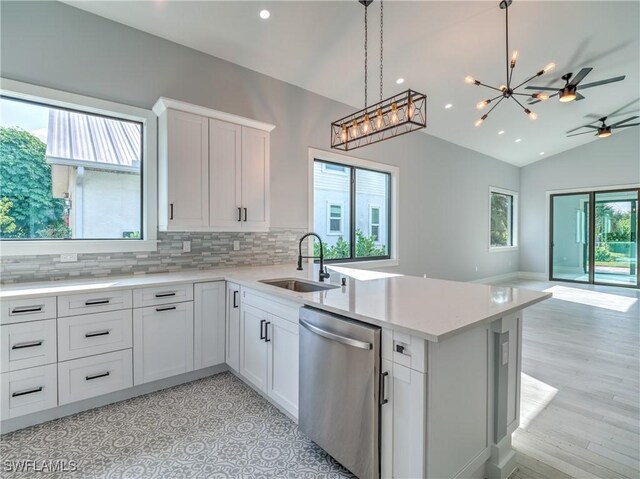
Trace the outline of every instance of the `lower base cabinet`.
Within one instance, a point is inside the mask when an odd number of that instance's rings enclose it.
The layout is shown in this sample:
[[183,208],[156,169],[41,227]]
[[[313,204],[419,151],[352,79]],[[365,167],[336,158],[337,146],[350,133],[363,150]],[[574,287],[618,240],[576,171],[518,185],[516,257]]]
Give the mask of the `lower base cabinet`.
[[240,316],[240,353],[239,370],[240,374],[254,385],[258,389],[264,392],[267,392],[267,346],[265,330],[268,319],[268,313],[243,303]]
[[58,382],[59,404],[62,405],[128,388],[133,386],[132,369],[132,349],[122,350],[58,363]]
[[225,281],[216,281],[214,282],[198,283],[194,284],[194,362],[193,369],[195,370],[225,363]]
[[133,331],[134,341],[134,385],[137,385],[192,371],[194,367],[193,339],[194,329],[193,301],[134,309]]
[[226,309],[226,340],[225,344],[226,356],[226,364],[235,371],[239,371],[240,351],[240,286],[234,283],[227,282]]
[[0,389],[0,419],[4,420],[56,407],[58,403],[57,384],[57,364],[35,367],[1,374]]

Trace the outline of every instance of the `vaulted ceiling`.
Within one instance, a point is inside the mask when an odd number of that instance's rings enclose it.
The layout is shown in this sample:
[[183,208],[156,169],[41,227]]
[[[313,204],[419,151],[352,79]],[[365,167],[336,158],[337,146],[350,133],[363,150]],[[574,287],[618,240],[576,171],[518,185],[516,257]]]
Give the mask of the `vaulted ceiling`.
[[[427,133],[519,166],[592,141],[604,141],[589,135],[566,138],[566,131],[613,112],[621,119],[638,112],[640,97],[640,1],[514,1],[510,9],[510,48],[520,51],[513,79],[522,81],[552,61],[558,65],[554,71],[530,83],[543,86],[561,85],[560,75],[587,67],[594,68],[584,83],[626,74],[622,82],[584,90],[585,100],[563,104],[554,99],[531,107],[540,117],[531,121],[513,101],[503,102],[479,128],[473,127],[480,114],[474,105],[488,96],[488,91],[464,82],[465,75],[471,75],[496,87],[505,80],[504,12],[498,8],[498,1],[389,1],[384,2],[384,97],[411,88],[428,95],[428,122]],[[227,60],[358,108],[364,106],[363,73],[364,8],[356,1],[203,1],[150,1],[66,1],[70,5]],[[375,0],[369,9],[369,100],[379,96],[379,1]],[[271,12],[270,19],[262,20],[258,13],[265,8]],[[404,84],[396,85],[396,78],[405,78]]]

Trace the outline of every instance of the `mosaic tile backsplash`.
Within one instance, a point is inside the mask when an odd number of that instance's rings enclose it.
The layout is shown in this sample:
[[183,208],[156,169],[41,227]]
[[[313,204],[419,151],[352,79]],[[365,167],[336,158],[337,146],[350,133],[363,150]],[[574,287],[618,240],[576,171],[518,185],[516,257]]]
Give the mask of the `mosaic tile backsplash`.
[[[158,250],[154,252],[122,253],[78,254],[78,262],[60,263],[60,255],[7,256],[0,257],[0,283],[5,284],[24,282],[86,278],[151,273],[172,272],[191,269],[207,269],[226,266],[255,266],[275,264],[292,263],[296,262],[298,251],[298,239],[307,231],[302,229],[277,229],[264,233],[212,233],[158,232]],[[184,253],[182,241],[191,241],[191,253]],[[240,251],[233,251],[233,241],[240,241]]]

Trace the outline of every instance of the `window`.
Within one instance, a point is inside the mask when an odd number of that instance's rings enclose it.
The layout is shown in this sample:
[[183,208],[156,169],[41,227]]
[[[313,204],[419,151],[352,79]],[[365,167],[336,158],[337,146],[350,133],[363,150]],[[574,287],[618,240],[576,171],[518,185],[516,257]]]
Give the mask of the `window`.
[[[156,222],[147,218],[155,216],[155,204],[146,199],[155,197],[155,186],[146,178],[147,166],[150,172],[155,172],[155,132],[151,132],[150,123],[155,127],[153,112],[25,84],[4,80],[3,87],[12,86],[16,88],[2,90],[0,97],[0,238],[4,254],[25,254],[79,252],[143,251],[156,250]],[[153,162],[146,161],[147,154],[153,157]]]
[[[348,164],[342,164],[314,159],[313,176],[314,231],[320,235],[325,243],[325,258],[329,260],[345,260],[350,261],[380,259],[389,259],[391,255],[391,223],[390,219],[391,203],[391,173]],[[341,171],[345,174],[336,174]]]
[[517,247],[517,193],[512,191],[495,188],[490,188],[490,249],[497,250],[495,249],[513,248]]
[[338,235],[342,234],[343,216],[343,208],[341,204],[335,204],[329,203],[327,208],[328,214],[328,219],[327,234],[334,235]]

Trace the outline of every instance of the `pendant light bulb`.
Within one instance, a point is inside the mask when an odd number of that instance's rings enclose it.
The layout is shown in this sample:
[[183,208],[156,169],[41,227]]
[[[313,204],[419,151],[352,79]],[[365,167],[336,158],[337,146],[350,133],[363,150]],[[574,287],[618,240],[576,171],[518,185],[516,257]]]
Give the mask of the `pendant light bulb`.
[[517,56],[518,56],[518,52],[519,51],[515,50],[512,55],[511,59],[511,63],[510,65],[512,69],[516,66]]
[[480,110],[484,108],[491,103],[491,99],[486,99],[488,100],[481,101],[477,103],[476,107],[479,111]]
[[378,107],[376,114],[376,129],[379,130],[382,128],[383,124],[383,117],[382,110],[379,108]]
[[395,124],[398,123],[397,107],[397,103],[394,102],[391,107],[392,114],[391,117],[391,123]]
[[371,125],[370,118],[368,114],[365,114],[364,120],[363,120],[361,129],[363,135],[367,135],[370,131],[371,129]]
[[548,64],[543,70],[544,73],[547,73],[555,68],[556,64],[552,62]]
[[480,85],[480,81],[479,81],[475,79],[471,76],[466,76],[465,78],[465,82],[469,84],[471,84]]
[[524,109],[525,113],[531,118],[529,119],[536,120],[538,117],[538,115],[534,112],[528,109]]
[[545,93],[534,93],[532,96],[532,98],[537,99],[541,101],[545,101],[549,99],[549,95]]
[[489,115],[485,114],[479,119],[475,122],[475,126],[477,127],[481,126],[481,125],[487,117]]
[[409,120],[411,120],[413,116],[414,112],[414,107],[411,98],[409,98],[407,104],[408,105],[407,109],[407,113]]
[[348,136],[347,127],[346,125],[342,125],[341,130],[341,138],[342,142],[347,142]]
[[356,138],[358,135],[358,124],[356,120],[354,119],[352,123],[351,134],[352,138]]
[[509,88],[505,85],[503,84],[499,86],[499,90],[503,92],[504,92]]

